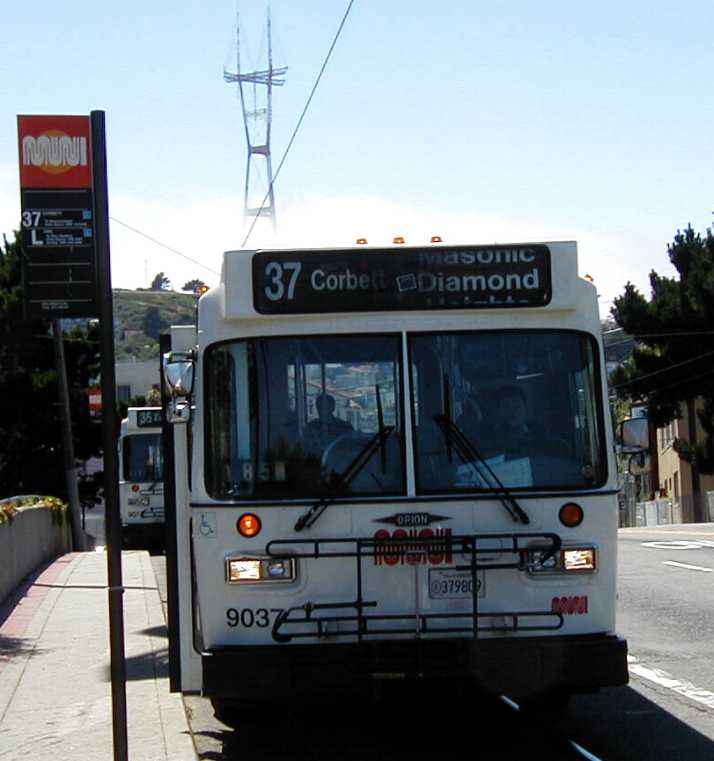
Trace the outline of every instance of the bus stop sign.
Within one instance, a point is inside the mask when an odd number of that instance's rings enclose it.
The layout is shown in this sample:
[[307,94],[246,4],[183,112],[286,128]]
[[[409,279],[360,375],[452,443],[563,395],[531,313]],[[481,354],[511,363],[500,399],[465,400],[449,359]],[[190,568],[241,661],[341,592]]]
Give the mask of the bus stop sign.
[[21,199],[21,234],[24,311],[26,319],[47,319],[98,316],[90,121],[88,116],[54,116],[18,116],[18,127]]

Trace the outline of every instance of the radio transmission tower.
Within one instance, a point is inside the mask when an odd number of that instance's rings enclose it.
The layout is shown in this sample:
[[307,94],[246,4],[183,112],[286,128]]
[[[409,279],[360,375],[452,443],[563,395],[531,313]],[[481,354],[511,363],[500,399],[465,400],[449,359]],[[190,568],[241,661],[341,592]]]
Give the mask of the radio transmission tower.
[[[244,198],[244,217],[268,217],[275,231],[276,218],[270,145],[272,114],[272,91],[274,86],[284,85],[287,67],[273,68],[272,51],[270,6],[267,7],[267,69],[246,73],[241,70],[240,49],[240,19],[237,13],[236,30],[237,56],[235,73],[224,69],[224,81],[238,86],[246,139],[247,151]],[[261,183],[262,177],[259,171],[261,164],[265,170],[264,174],[267,184]]]

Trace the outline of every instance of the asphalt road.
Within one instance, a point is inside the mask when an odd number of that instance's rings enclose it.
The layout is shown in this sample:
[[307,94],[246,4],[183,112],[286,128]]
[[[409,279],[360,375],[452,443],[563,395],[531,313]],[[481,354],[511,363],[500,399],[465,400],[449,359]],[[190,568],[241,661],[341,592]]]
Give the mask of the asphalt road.
[[684,526],[649,529],[625,529],[620,532],[620,548],[618,626],[630,641],[630,653],[640,662],[672,672],[679,678],[702,683],[714,692],[714,575],[714,524],[706,524],[689,528]]
[[627,638],[630,655],[630,684],[627,688],[605,691],[600,695],[575,698],[568,714],[572,735],[603,760],[657,761],[714,759],[714,662],[714,524],[695,525],[620,530],[619,535],[619,553],[617,626],[619,633]]
[[[609,761],[658,761],[714,759],[714,584],[714,524],[620,531],[618,631],[628,639],[632,659],[630,685],[588,696],[576,696],[562,716],[528,720],[503,703],[473,691],[448,688],[435,695],[393,684],[374,700],[293,706],[292,710],[259,716],[246,715],[234,730],[215,719],[208,699],[188,696],[185,701],[200,758],[213,761],[224,759],[280,760],[297,759],[386,761],[445,758],[457,761],[461,759],[582,758],[567,740],[573,740],[597,758]],[[160,587],[165,585],[164,559],[157,555],[153,559]]]

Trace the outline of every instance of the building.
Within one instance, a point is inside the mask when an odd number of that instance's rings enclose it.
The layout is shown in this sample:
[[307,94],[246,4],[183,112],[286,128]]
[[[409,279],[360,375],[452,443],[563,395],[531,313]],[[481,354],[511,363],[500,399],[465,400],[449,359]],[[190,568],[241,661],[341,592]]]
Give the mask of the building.
[[140,395],[144,395],[154,387],[160,388],[160,373],[158,357],[156,360],[144,361],[118,362],[115,366],[117,397],[117,402],[127,402],[130,398]]
[[689,442],[701,441],[705,435],[696,413],[696,405],[688,406],[683,415],[665,427],[657,429],[656,436],[659,494],[672,500],[673,522],[694,522],[714,520],[714,516],[709,515],[707,492],[714,492],[714,475],[697,474],[692,465],[680,457],[673,447],[674,441],[678,438]]

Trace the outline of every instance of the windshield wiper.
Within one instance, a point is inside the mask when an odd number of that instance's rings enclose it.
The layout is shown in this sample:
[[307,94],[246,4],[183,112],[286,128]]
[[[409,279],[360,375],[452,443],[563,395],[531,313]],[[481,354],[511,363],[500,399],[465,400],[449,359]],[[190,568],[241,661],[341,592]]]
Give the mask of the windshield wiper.
[[325,510],[336,498],[340,496],[362,470],[375,452],[378,447],[383,447],[384,443],[391,433],[395,430],[395,426],[381,426],[378,432],[369,440],[343,472],[336,475],[333,481],[331,492],[322,497],[309,508],[297,521],[294,527],[294,531],[300,531],[307,527],[311,527]]
[[501,502],[514,520],[526,524],[530,523],[529,517],[507,488],[500,480],[487,462],[479,453],[460,428],[446,415],[438,414],[433,417],[442,432],[446,441],[450,459],[452,447],[455,450],[464,463],[473,465],[486,484],[495,490]]
[[[378,384],[375,384],[375,388],[378,419],[378,426],[379,432],[384,432],[385,429],[383,411],[381,399],[380,388]],[[383,445],[386,439],[386,435],[380,442],[380,462],[382,475],[386,475],[386,447]]]

